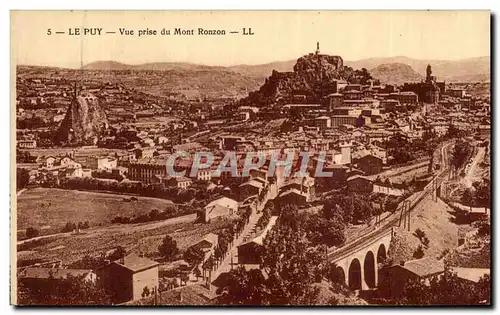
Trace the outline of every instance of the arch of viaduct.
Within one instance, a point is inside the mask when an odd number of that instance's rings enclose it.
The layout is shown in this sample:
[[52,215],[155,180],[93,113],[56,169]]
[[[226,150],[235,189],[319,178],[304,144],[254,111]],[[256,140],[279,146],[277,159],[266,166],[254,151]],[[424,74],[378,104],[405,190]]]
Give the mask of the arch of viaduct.
[[343,280],[345,284],[354,290],[365,290],[377,287],[378,283],[378,264],[387,257],[387,252],[394,232],[390,229],[388,232],[384,233],[379,237],[375,238],[351,251],[340,255],[336,258],[334,252],[331,261],[337,265],[337,270],[338,274]]

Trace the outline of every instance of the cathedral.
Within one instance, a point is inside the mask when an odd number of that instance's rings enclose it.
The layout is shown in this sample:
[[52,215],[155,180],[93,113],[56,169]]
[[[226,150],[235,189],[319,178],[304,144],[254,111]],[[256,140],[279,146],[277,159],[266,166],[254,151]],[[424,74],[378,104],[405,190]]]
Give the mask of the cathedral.
[[426,77],[425,81],[417,83],[404,83],[402,91],[410,91],[414,92],[418,95],[418,99],[423,103],[436,104],[440,101],[440,95],[445,94],[445,82],[437,82],[436,76],[432,76],[432,70],[429,64],[426,69]]

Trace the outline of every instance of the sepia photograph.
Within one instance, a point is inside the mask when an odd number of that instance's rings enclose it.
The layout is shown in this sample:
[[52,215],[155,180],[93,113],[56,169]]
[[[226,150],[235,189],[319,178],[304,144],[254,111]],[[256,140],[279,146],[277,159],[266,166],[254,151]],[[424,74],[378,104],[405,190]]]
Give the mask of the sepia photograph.
[[366,306],[404,307],[413,306],[491,306],[491,55],[491,12],[486,10],[462,11],[33,11],[11,10],[11,115],[10,304],[18,306]]

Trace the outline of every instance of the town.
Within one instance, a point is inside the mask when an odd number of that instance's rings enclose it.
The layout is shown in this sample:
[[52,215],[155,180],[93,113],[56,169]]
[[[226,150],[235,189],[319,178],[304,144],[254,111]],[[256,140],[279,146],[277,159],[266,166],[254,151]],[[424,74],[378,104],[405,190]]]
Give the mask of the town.
[[383,83],[367,70],[344,65],[343,57],[321,53],[319,42],[314,51],[299,58],[291,72],[272,71],[260,87],[219,95],[202,95],[158,90],[168,71],[131,69],[104,70],[17,66],[16,87],[17,286],[19,304],[26,305],[474,305],[490,304],[490,153],[491,113],[490,82],[445,82],[429,63],[422,80],[395,84]]

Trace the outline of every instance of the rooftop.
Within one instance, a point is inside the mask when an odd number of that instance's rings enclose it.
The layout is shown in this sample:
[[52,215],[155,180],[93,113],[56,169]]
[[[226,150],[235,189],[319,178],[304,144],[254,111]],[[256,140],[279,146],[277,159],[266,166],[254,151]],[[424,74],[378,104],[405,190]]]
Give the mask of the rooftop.
[[157,262],[146,258],[143,258],[133,254],[124,257],[122,262],[118,261],[114,261],[116,263],[134,272],[134,273],[137,272],[155,267],[159,265]]
[[399,265],[398,266],[407,270],[411,272],[420,277],[425,277],[444,272],[444,265],[443,260],[439,261],[433,257],[425,257],[425,258],[413,260],[405,262],[403,266]]

